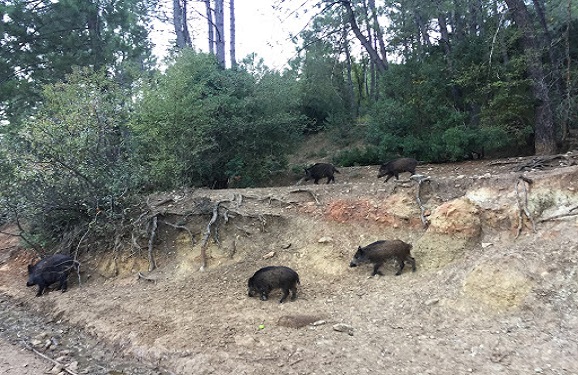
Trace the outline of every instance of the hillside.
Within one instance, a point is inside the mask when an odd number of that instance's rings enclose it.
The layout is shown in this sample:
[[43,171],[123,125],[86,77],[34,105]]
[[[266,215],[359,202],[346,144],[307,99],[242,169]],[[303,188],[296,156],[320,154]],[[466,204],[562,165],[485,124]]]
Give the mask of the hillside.
[[[191,189],[148,197],[148,217],[157,216],[159,225],[153,253],[158,268],[149,273],[146,247],[111,250],[106,257],[98,250],[83,260],[82,286],[72,276],[68,293],[52,292],[35,299],[35,290],[25,288],[26,266],[35,256],[19,248],[14,237],[0,233],[0,303],[2,311],[0,342],[26,345],[69,366],[74,373],[107,374],[362,374],[376,371],[389,374],[530,374],[578,374],[578,314],[578,169],[575,153],[548,159],[520,158],[418,166],[418,173],[430,178],[419,185],[405,174],[400,182],[376,180],[378,166],[341,168],[334,185],[301,184],[266,188],[217,190]],[[417,262],[417,272],[394,276],[393,262],[383,266],[383,276],[370,277],[371,266],[347,267],[358,246],[395,237],[413,244],[412,253]],[[268,265],[287,265],[298,271],[301,280],[297,301],[278,304],[278,291],[267,301],[246,297],[247,279],[259,268]],[[201,272],[201,246],[216,202],[221,207],[207,244],[208,266]],[[14,374],[35,373],[32,364],[26,370],[6,363]],[[423,212],[417,202],[418,191]]]

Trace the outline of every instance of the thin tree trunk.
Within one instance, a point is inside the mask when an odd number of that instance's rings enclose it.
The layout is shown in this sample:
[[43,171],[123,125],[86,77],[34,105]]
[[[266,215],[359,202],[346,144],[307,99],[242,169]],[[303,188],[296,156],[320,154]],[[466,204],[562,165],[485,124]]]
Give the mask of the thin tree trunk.
[[235,68],[237,66],[236,57],[236,45],[235,47],[236,42],[235,9],[235,0],[229,0],[230,4],[230,35],[230,56],[231,68]]
[[527,8],[522,0],[505,0],[506,3],[513,16],[515,22],[522,32],[522,43],[527,61],[527,68],[529,76],[533,82],[532,89],[536,103],[535,110],[535,154],[539,155],[556,154],[556,148],[554,124],[549,91],[541,58],[541,52],[540,45],[530,19],[530,15]]
[[352,76],[352,59],[351,54],[349,48],[349,43],[347,37],[348,31],[344,24],[342,27],[342,38],[341,42],[342,44],[342,48],[345,53],[346,57],[346,72],[347,84],[348,100],[350,108],[350,114],[357,117],[357,111],[355,105],[355,93],[353,81]]
[[214,55],[215,48],[213,47],[215,46],[214,31],[213,12],[211,7],[210,0],[204,0],[205,5],[206,15],[208,29],[208,40],[209,54]]
[[431,42],[427,28],[424,21],[423,20],[422,16],[416,11],[415,13],[414,11],[414,19],[418,28],[418,34],[421,34],[421,38],[423,43],[428,49],[432,47]]
[[216,55],[218,63],[224,68],[225,66],[225,48],[224,25],[224,0],[215,0],[215,25],[216,47]]
[[188,0],[173,0],[173,24],[176,36],[176,48],[182,49],[188,46],[190,47],[192,45],[187,25],[187,15],[186,8]]
[[386,66],[388,66],[386,49],[382,30],[380,24],[379,26],[377,11],[375,4],[375,0],[369,0],[368,5],[371,15],[373,27],[375,31],[375,36],[374,36],[376,40],[379,45],[379,52],[380,50],[382,60],[385,62]]

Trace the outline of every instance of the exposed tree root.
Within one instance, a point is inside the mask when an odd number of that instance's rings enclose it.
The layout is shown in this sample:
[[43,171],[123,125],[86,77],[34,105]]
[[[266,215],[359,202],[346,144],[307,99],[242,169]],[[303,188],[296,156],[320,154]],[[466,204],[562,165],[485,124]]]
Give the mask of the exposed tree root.
[[207,264],[206,249],[208,245],[208,241],[211,235],[211,228],[213,224],[217,221],[219,212],[219,207],[222,203],[226,202],[230,202],[230,200],[224,200],[222,201],[218,201],[214,206],[212,212],[212,217],[207,225],[205,233],[201,242],[201,264],[200,271],[204,271]]
[[[523,216],[525,215],[531,223],[533,232],[536,233],[535,223],[534,219],[527,206],[528,202],[528,190],[526,184],[530,187],[533,182],[532,180],[522,175],[520,175],[515,185],[517,201],[519,210],[518,223],[516,238],[518,238],[522,230],[523,226]],[[522,183],[524,194],[523,200],[520,196],[518,187],[520,184],[521,181]]]
[[148,254],[149,268],[148,270],[149,272],[155,269],[156,269],[156,263],[153,256],[153,250],[154,240],[156,236],[156,230],[158,226],[158,217],[156,214],[152,219],[149,239],[148,246]]
[[421,195],[421,191],[422,183],[427,181],[428,183],[431,179],[427,176],[421,175],[413,175],[409,178],[418,182],[418,188],[416,194],[416,200],[420,208],[420,216],[422,223],[423,227],[426,228],[429,226],[429,222],[427,218],[425,217],[425,213],[426,209],[422,203],[420,195]]
[[137,279],[142,279],[149,282],[156,283],[157,280],[152,278],[150,278],[146,276],[140,272],[138,272],[137,277]]
[[570,153],[536,157],[534,157],[530,160],[524,163],[519,164],[514,171],[526,171],[540,169],[540,170],[544,169],[557,167],[564,166],[569,166],[577,164],[578,152],[568,152]]

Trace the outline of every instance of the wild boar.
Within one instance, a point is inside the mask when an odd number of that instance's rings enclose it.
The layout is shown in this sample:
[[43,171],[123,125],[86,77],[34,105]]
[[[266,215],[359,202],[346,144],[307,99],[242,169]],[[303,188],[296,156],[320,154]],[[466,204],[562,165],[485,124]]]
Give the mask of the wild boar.
[[290,290],[292,293],[291,300],[295,300],[296,294],[297,284],[300,284],[299,277],[297,273],[289,267],[281,266],[269,266],[259,269],[248,281],[248,296],[252,297],[256,295],[260,295],[261,300],[266,301],[270,292],[274,289],[280,288],[283,292],[283,296],[278,303],[282,303],[287,297]]
[[350,267],[355,267],[360,264],[371,263],[374,265],[372,276],[377,275],[375,274],[384,275],[378,270],[386,260],[395,259],[399,264],[400,269],[396,272],[396,276],[401,274],[407,260],[412,266],[412,271],[416,272],[416,263],[414,258],[410,254],[410,250],[412,249],[412,245],[399,240],[380,240],[372,243],[364,247],[359,246],[358,249],[350,263]]
[[415,173],[415,169],[418,163],[416,159],[410,158],[398,158],[381,165],[377,178],[379,178],[387,175],[387,178],[383,181],[386,182],[392,177],[395,176],[396,180],[399,180],[399,173],[406,172],[410,172],[413,176]]
[[312,166],[308,168],[305,168],[305,175],[306,173],[305,181],[312,179],[314,179],[314,183],[318,184],[319,179],[326,177],[327,179],[327,183],[328,185],[331,181],[335,182],[334,173],[340,173],[332,164],[328,163],[317,163]]
[[78,270],[80,263],[76,261],[71,257],[63,254],[57,254],[46,257],[34,265],[28,265],[28,273],[29,277],[26,286],[29,287],[37,284],[39,288],[36,297],[41,296],[48,286],[57,282],[59,282],[58,290],[62,290],[62,292],[66,292],[67,288],[67,279],[71,271],[74,269]]

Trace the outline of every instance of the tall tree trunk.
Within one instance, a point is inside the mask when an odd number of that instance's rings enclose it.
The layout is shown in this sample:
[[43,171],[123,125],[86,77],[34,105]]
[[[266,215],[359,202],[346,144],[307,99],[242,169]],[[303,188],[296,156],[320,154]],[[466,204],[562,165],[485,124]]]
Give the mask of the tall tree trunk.
[[[375,46],[373,29],[369,17],[369,9],[367,3],[367,1],[363,0],[362,6],[364,11],[363,16],[363,21],[364,21],[367,34],[367,38],[368,42],[371,46]],[[369,90],[368,95],[373,100],[377,100],[377,82],[375,62],[372,60],[370,60]],[[345,23],[347,22],[348,16],[346,16],[344,22]]]
[[229,0],[230,4],[230,23],[229,27],[230,31],[229,38],[230,36],[230,56],[231,68],[235,68],[237,66],[236,57],[236,42],[235,9],[235,0]]
[[187,20],[187,0],[173,0],[173,24],[176,36],[176,47],[180,49],[192,46],[190,35],[188,31]]
[[428,49],[431,48],[431,42],[427,28],[427,27],[423,19],[423,18],[419,12],[415,11],[414,14],[414,19],[418,28],[418,35],[422,34],[421,35],[422,44],[426,46]]
[[214,55],[215,46],[214,31],[213,12],[211,6],[210,0],[204,0],[208,30],[208,40],[209,54]]
[[103,66],[103,62],[101,58],[102,54],[101,29],[101,21],[99,17],[99,6],[97,2],[87,5],[87,26],[90,37],[91,49],[91,55],[93,58],[93,62],[95,69],[99,69]]
[[385,63],[387,67],[388,66],[386,49],[384,39],[383,32],[380,25],[378,21],[377,9],[375,4],[375,0],[369,0],[368,3],[369,10],[371,13],[372,22],[375,33],[375,38],[379,45],[379,49],[382,59]]
[[224,0],[215,0],[215,25],[216,47],[216,55],[218,63],[224,68],[225,66],[225,48],[224,25]]
[[372,62],[374,62],[376,68],[379,72],[383,72],[388,69],[388,65],[386,59],[382,59],[377,51],[372,44],[361,31],[357,22],[350,0],[341,0],[340,3],[345,7],[347,14],[347,18],[349,22],[351,28],[355,35],[367,52]]
[[352,57],[350,51],[350,47],[349,42],[347,38],[348,31],[344,23],[342,27],[342,38],[341,42],[342,46],[342,50],[345,52],[346,58],[346,66],[347,92],[349,97],[348,99],[350,110],[350,115],[356,117],[358,112],[355,105],[355,93],[352,75]]
[[522,33],[522,45],[526,56],[528,73],[533,83],[532,88],[534,98],[536,102],[535,111],[535,154],[540,155],[554,154],[557,151],[555,137],[553,116],[548,85],[547,84],[541,57],[542,53],[536,31],[533,26],[530,19],[530,15],[527,8],[522,0],[505,0],[506,3],[513,16],[515,22]]

